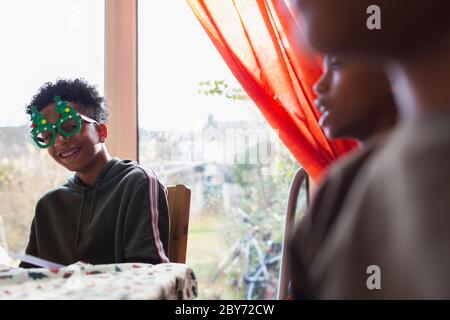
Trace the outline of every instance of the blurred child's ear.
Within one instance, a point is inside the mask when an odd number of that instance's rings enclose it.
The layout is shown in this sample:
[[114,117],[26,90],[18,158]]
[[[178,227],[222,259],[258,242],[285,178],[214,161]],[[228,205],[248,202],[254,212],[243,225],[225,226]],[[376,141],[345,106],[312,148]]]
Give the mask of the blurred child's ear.
[[392,86],[388,78],[384,72],[383,71],[381,78],[382,76],[382,80],[381,83],[383,87],[383,92],[390,96],[393,96],[393,93]]
[[99,141],[102,143],[104,143],[106,140],[108,133],[108,128],[106,124],[102,123],[97,126],[97,128],[99,135]]

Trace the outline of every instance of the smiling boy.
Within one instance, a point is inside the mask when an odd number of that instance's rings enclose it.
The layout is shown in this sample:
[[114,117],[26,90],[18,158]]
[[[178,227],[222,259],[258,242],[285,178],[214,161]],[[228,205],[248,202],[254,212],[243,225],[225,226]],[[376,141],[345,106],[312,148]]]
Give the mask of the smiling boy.
[[[47,149],[48,153],[58,164],[75,173],[65,184],[47,192],[37,203],[26,253],[44,259],[66,265],[81,261],[96,264],[131,262],[155,263],[168,262],[167,256],[169,228],[169,216],[166,195],[166,190],[153,171],[147,170],[129,160],[121,160],[110,155],[105,146],[108,133],[107,120],[109,114],[104,101],[93,86],[88,85],[84,80],[59,80],[55,83],[46,83],[33,98],[25,110],[32,118],[32,137],[38,147]],[[34,267],[27,263],[21,262],[20,267]]]

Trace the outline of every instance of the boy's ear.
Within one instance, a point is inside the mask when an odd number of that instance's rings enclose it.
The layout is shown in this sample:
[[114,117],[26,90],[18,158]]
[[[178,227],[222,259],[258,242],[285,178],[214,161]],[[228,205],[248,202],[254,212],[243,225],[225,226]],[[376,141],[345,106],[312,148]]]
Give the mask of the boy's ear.
[[99,135],[99,141],[102,143],[104,143],[106,140],[108,133],[108,129],[106,124],[102,123],[103,124],[99,124],[97,127]]

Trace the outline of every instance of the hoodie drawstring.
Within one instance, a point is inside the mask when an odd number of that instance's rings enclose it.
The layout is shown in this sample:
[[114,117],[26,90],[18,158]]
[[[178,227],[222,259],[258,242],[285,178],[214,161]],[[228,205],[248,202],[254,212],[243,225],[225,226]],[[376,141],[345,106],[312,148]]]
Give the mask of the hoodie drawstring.
[[94,191],[93,198],[91,202],[91,205],[89,215],[89,224],[90,224],[92,220],[95,207],[96,194],[97,190],[97,186],[95,186]]
[[[81,204],[79,212],[78,224],[76,234],[76,238],[75,245],[78,246],[80,236],[80,232],[82,221],[84,203],[86,199],[86,195],[87,191],[82,189],[81,194],[82,192],[81,200]],[[93,197],[90,206],[88,220],[89,225],[92,221],[95,208],[96,195],[98,187],[101,182],[101,179],[99,179],[96,184],[94,188]]]
[[81,224],[82,214],[85,197],[85,192],[83,189],[82,193],[81,204],[79,212],[79,219],[76,233],[75,246],[77,247],[78,245],[80,233],[80,228]]

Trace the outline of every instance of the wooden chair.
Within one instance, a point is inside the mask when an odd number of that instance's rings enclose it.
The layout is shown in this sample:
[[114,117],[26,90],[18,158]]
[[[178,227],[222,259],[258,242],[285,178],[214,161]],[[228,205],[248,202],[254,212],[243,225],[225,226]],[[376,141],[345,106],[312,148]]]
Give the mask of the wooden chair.
[[289,191],[288,202],[286,210],[286,217],[282,250],[282,257],[280,267],[278,290],[278,300],[284,300],[288,297],[289,291],[289,283],[291,278],[289,272],[288,265],[287,267],[288,258],[287,245],[293,233],[295,224],[295,218],[299,195],[303,183],[306,183],[306,198],[307,206],[309,206],[309,183],[308,176],[304,169],[300,168],[293,177]]
[[170,226],[169,249],[169,258],[170,262],[181,263],[185,263],[186,259],[187,245],[189,218],[190,208],[191,190],[184,185],[168,186],[168,202],[170,217]]

